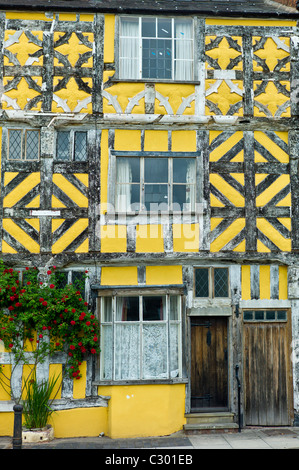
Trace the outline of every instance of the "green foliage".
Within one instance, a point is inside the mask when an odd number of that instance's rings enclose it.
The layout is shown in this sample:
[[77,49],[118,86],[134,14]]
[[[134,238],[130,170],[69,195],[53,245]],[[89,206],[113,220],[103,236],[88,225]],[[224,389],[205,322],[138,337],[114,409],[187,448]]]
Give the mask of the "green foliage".
[[[48,270],[46,282],[42,282],[39,277],[39,271],[35,268],[26,268],[23,285],[19,279],[19,272],[12,268],[6,267],[0,259],[0,338],[4,343],[5,348],[14,356],[14,364],[29,364],[27,352],[30,352],[30,364],[43,363],[47,357],[63,350],[67,356],[66,370],[70,377],[80,379],[80,366],[85,354],[97,354],[99,350],[99,323],[82,297],[78,285],[65,285],[60,279],[55,267]],[[0,364],[0,375],[3,374],[2,381],[3,385],[4,371]]]
[[59,377],[59,375],[48,380],[37,382],[35,378],[27,381],[25,389],[26,394],[26,398],[23,403],[24,426],[28,429],[42,428],[46,426],[48,423],[49,418],[54,411],[51,407],[52,400],[51,396],[54,390]]

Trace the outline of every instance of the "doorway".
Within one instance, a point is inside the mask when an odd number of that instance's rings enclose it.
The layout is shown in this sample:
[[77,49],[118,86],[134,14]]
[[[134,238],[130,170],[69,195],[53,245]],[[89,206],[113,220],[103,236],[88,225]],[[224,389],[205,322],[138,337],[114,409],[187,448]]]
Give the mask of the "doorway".
[[228,346],[227,317],[201,317],[191,317],[191,412],[218,411],[224,411],[228,410]]

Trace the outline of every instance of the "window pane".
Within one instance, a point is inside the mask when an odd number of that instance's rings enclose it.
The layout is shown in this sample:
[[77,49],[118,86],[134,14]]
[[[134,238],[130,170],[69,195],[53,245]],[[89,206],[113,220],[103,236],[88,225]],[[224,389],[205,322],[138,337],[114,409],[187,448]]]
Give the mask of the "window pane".
[[175,38],[184,39],[188,39],[193,37],[192,24],[192,20],[189,19],[179,18],[174,19]]
[[110,380],[112,379],[112,350],[113,352],[112,344],[113,346],[112,325],[103,325],[101,331],[101,376],[103,379]]
[[118,157],[116,162],[117,164],[116,170],[117,178],[118,183],[140,183],[140,162],[139,158],[134,158]]
[[210,269],[206,268],[195,269],[195,296],[198,297],[209,297],[209,270]]
[[116,321],[139,321],[139,297],[117,297],[116,300]]
[[176,324],[171,324],[170,327],[170,376],[171,378],[178,377],[179,375],[179,331],[180,325]]
[[57,134],[57,142],[56,159],[62,161],[69,161],[70,159],[70,132],[60,131]]
[[228,297],[228,269],[226,268],[215,268],[214,271],[214,293],[215,297]]
[[167,40],[161,39],[158,40],[154,39],[150,40],[146,39],[143,39],[142,46],[142,78],[151,78],[172,79],[172,44],[171,40]]
[[75,143],[74,160],[77,161],[86,161],[87,159],[87,133],[85,132],[75,132]]
[[143,320],[146,321],[150,321],[165,320],[166,318],[166,297],[164,296],[144,296],[143,299]]
[[145,158],[145,173],[144,178],[146,183],[161,183],[159,182],[168,183],[168,158]]
[[56,272],[55,275],[56,280],[56,284],[58,288],[63,288],[67,285],[68,281],[68,272]]
[[9,159],[14,160],[20,160],[22,157],[21,153],[22,151],[22,131],[20,130],[10,130],[9,133]]
[[171,38],[172,36],[172,20],[170,19],[163,19],[159,18],[158,21],[158,37],[161,38]]
[[102,300],[102,306],[103,310],[101,313],[101,321],[104,322],[112,322],[112,297],[103,297]]
[[255,320],[264,320],[264,311],[255,311]]
[[277,311],[277,320],[287,320],[287,311]]
[[[158,209],[162,210],[166,210],[168,206],[167,207],[168,199],[168,185],[152,185],[146,184],[144,188],[144,200],[145,206],[148,211],[152,210],[157,211]],[[155,207],[152,206],[154,203]]]
[[155,324],[151,325],[144,325],[143,328],[143,363],[143,378],[147,379],[154,378],[167,378],[167,325],[163,324]]
[[180,318],[180,302],[181,300],[180,296],[170,296],[169,299],[170,303],[169,310],[169,316],[170,320],[179,320]]
[[138,37],[139,35],[139,19],[137,18],[132,18],[126,17],[128,18],[121,18],[121,22],[120,23],[121,27],[120,30],[120,34],[121,36],[132,37]]
[[243,317],[244,315],[244,320],[253,320],[253,312],[251,311],[245,311]]
[[38,160],[39,156],[39,132],[37,131],[31,131],[27,130],[26,133],[26,160]]
[[155,38],[156,36],[156,19],[154,18],[142,18],[142,37],[150,37]]
[[274,310],[270,311],[272,310],[268,311],[266,311],[266,320],[275,320],[275,312]]
[[80,290],[81,294],[81,295],[84,299],[85,295],[85,273],[82,271],[72,271],[72,282],[76,289]]
[[140,378],[140,325],[124,323],[115,325],[115,379],[118,380],[124,379],[131,380]]
[[195,181],[196,176],[195,171],[196,171],[195,166],[195,159],[187,158],[173,158],[173,182],[176,183],[194,183]]

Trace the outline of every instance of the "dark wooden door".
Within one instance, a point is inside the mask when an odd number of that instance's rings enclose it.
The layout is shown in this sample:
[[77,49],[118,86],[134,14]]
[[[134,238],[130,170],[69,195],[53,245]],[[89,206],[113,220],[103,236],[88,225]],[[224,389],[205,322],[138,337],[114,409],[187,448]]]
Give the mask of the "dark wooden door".
[[191,411],[210,409],[212,408],[223,409],[227,409],[228,403],[228,355],[227,332],[227,317],[193,317],[191,320]]
[[292,388],[290,356],[290,335],[288,322],[244,322],[244,397],[245,419],[246,425],[272,426],[291,425],[292,403]]

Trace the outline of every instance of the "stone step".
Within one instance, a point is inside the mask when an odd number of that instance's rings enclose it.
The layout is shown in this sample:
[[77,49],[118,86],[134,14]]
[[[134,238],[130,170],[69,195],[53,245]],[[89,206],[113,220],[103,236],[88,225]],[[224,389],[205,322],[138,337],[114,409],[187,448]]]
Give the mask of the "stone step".
[[237,432],[238,430],[238,424],[234,423],[214,423],[192,424],[188,424],[188,423],[184,425],[184,430],[186,434],[198,433],[217,432]]
[[187,424],[196,424],[200,425],[201,424],[226,423],[226,424],[230,423],[234,423],[234,413],[230,412],[206,412],[204,413],[191,413],[185,414],[186,420],[187,420]]

